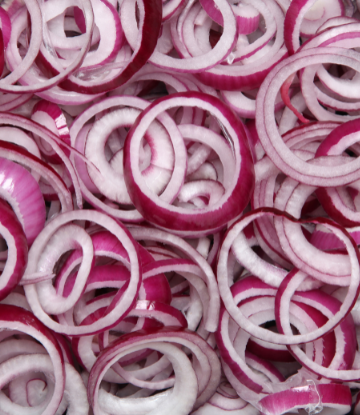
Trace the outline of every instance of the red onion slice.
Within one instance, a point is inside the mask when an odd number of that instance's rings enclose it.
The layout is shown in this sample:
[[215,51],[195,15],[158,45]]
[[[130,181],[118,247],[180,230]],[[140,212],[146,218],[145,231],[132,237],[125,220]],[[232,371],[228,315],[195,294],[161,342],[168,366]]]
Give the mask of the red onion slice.
[[[87,39],[81,51],[72,63],[67,69],[63,71],[58,75],[48,80],[39,80],[37,76],[30,72],[25,73],[33,63],[38,53],[43,40],[41,33],[43,29],[41,10],[39,5],[36,1],[30,0],[25,0],[32,18],[32,36],[31,47],[23,61],[17,46],[17,39],[20,35],[26,22],[26,9],[23,14],[20,10],[18,15],[16,15],[17,21],[17,30],[12,30],[11,37],[7,51],[7,58],[11,68],[18,68],[9,76],[0,81],[0,90],[4,92],[38,92],[43,91],[55,85],[60,81],[64,79],[76,69],[80,66],[88,47],[91,37],[93,21],[93,14],[90,0],[80,0],[80,6],[84,13],[87,31],[86,32]],[[28,86],[19,86],[10,84],[18,80],[20,77],[21,82]],[[22,13],[21,18],[25,20],[20,21],[20,13]],[[43,54],[46,49],[46,47],[42,49]]]
[[309,61],[313,64],[328,62],[339,63],[357,68],[358,66],[358,61],[352,57],[351,51],[333,47],[329,55],[329,49],[323,48],[317,48],[308,50],[301,51],[284,61],[275,68],[267,78],[260,88],[257,98],[257,129],[260,140],[265,150],[276,166],[291,177],[303,183],[315,186],[334,186],[348,183],[357,179],[357,163],[355,162],[344,165],[334,167],[325,165],[319,166],[315,163],[311,163],[303,161],[292,152],[283,141],[278,131],[273,113],[275,102],[275,98],[283,82],[295,71],[309,65]]
[[[278,215],[287,220],[295,222],[295,220],[283,213],[267,208],[263,208],[254,211],[233,225],[228,232],[220,251],[217,274],[220,294],[227,310],[231,316],[245,331],[258,338],[263,340],[281,344],[297,344],[314,340],[322,336],[341,322],[351,310],[357,298],[359,271],[359,265],[358,252],[355,243],[345,229],[336,224],[324,219],[321,221],[327,228],[331,229],[334,233],[345,245],[348,252],[351,265],[351,278],[347,296],[338,313],[323,326],[311,333],[297,336],[291,335],[283,335],[271,332],[255,325],[240,312],[233,299],[229,285],[229,279],[227,266],[230,249],[242,229],[257,216],[260,217],[267,213]],[[306,279],[307,275],[303,273],[299,273],[296,285],[293,290],[297,289],[298,285]]]
[[140,1],[137,3],[140,14],[139,31],[138,35],[133,46],[134,52],[133,56],[125,65],[122,69],[112,71],[110,65],[110,75],[104,79],[89,80],[91,81],[82,80],[79,76],[70,76],[67,80],[62,82],[61,86],[65,89],[82,93],[87,93],[94,94],[106,92],[122,85],[130,79],[147,61],[155,49],[161,25],[162,13],[162,5],[160,0],[152,0],[144,2]]
[[[216,0],[217,5],[226,23],[220,39],[216,46],[212,50],[198,56],[191,56],[191,54],[187,53],[186,59],[176,59],[168,55],[165,55],[155,50],[149,59],[151,63],[162,68],[183,72],[190,72],[194,73],[214,66],[224,60],[231,51],[235,43],[236,25],[235,18],[230,6],[225,0]],[[135,46],[135,37],[130,37],[126,27],[131,24],[134,27],[135,10],[134,3],[125,0],[125,6],[132,9],[122,11],[122,19],[124,30],[130,45]],[[178,19],[173,21],[180,23],[182,14]],[[188,6],[184,11],[187,12]]]
[[[124,163],[125,179],[130,196],[134,204],[145,218],[159,226],[181,232],[189,231],[193,234],[223,226],[226,221],[237,216],[243,209],[247,202],[246,196],[252,186],[253,177],[251,157],[247,145],[245,132],[232,113],[219,101],[213,97],[199,93],[190,92],[188,93],[176,94],[156,101],[145,110],[138,118],[136,123],[130,131],[125,144],[124,155]],[[167,204],[167,191],[157,197],[147,188],[142,179],[138,163],[139,149],[143,135],[153,119],[166,109],[183,105],[198,106],[214,114],[221,123],[229,136],[230,144],[233,148],[236,168],[237,172],[232,180],[226,185],[224,196],[215,204],[195,212]],[[173,177],[180,183],[183,179],[174,172]]]
[[[35,105],[33,109],[31,119],[46,127],[51,131],[58,136],[68,145],[70,145],[70,138],[69,131],[64,114],[57,105],[47,101],[42,100]],[[43,155],[46,155],[47,161],[55,163],[61,163],[61,159],[51,147],[38,138],[37,141]],[[68,157],[69,154],[66,148],[65,152]]]
[[[343,6],[342,2],[336,0],[326,3],[320,0],[292,0],[286,14],[284,26],[285,30],[284,35],[285,43],[291,55],[295,53],[299,49],[300,45],[299,39],[300,35],[300,30],[304,30],[305,36],[313,35],[320,26],[328,19],[332,17],[342,15],[343,11]],[[305,15],[312,18],[306,21]],[[305,21],[305,23],[301,29],[300,28],[303,22]]]
[[208,306],[205,310],[205,326],[208,331],[212,332],[216,330],[218,316],[220,305],[219,300],[219,296],[214,273],[210,266],[207,262],[194,248],[181,238],[175,235],[157,229],[140,227],[131,227],[130,231],[134,238],[139,241],[141,240],[150,241],[159,241],[160,243],[169,245],[183,253],[186,257],[190,257],[201,269],[205,276],[209,294],[209,302]]
[[280,415],[292,409],[303,408],[309,408],[309,411],[320,411],[325,407],[331,408],[332,413],[340,415],[349,411],[351,407],[351,394],[349,389],[346,385],[332,384],[320,384],[310,383],[305,386],[292,388],[287,391],[277,393],[263,398],[260,402],[262,412],[267,415]]
[[[106,370],[117,360],[130,352],[147,347],[157,350],[165,354],[172,363],[178,381],[175,380],[174,392],[170,395],[178,402],[176,413],[183,414],[190,412],[194,404],[200,406],[209,399],[215,391],[220,381],[220,365],[213,349],[200,337],[188,331],[180,330],[163,329],[153,333],[136,332],[122,337],[110,347],[104,350],[92,369],[89,380],[88,389],[88,394],[94,408],[95,413],[100,410],[101,406],[105,409],[109,405],[114,405],[120,410],[123,404],[127,404],[126,399],[122,400],[112,398],[99,389],[101,380]],[[156,408],[157,413],[167,413],[172,400],[167,399],[169,391],[156,396],[160,399],[152,400],[147,399],[142,403],[150,410]],[[190,364],[184,359],[185,355],[178,353],[179,348],[167,347],[168,343],[180,344],[189,348],[200,365],[194,371]],[[190,388],[186,386],[186,375],[190,376],[189,384]],[[130,402],[134,408],[140,403],[135,401]],[[198,376],[202,372],[207,375],[203,377],[196,377],[195,372]],[[197,392],[197,383],[200,387]],[[144,344],[144,335],[146,339]]]
[[[29,245],[31,245],[34,240],[44,226],[46,213],[44,200],[39,188],[38,184],[31,174],[23,167],[11,161],[0,158],[0,169],[1,173],[0,184],[0,196],[10,204],[23,228]],[[28,207],[30,203],[31,208]]]
[[17,330],[33,337],[43,345],[47,351],[50,357],[52,365],[55,384],[54,391],[51,398],[42,413],[42,415],[53,415],[56,411],[62,399],[65,387],[65,376],[66,378],[64,361],[61,349],[57,341],[48,328],[43,325],[32,313],[18,307],[7,305],[0,305],[0,311],[1,319],[0,324],[3,329],[12,330]]
[[0,207],[1,211],[0,220],[0,233],[7,243],[8,253],[6,263],[1,275],[0,282],[0,299],[4,299],[16,286],[23,276],[27,261],[28,255],[28,249],[25,235],[22,227],[14,212],[13,211],[6,202],[0,199]]
[[[25,276],[28,276],[29,282],[25,287],[25,291],[30,305],[35,315],[45,322],[47,326],[60,333],[65,333],[69,335],[84,335],[98,332],[114,325],[124,316],[130,311],[138,291],[141,279],[141,275],[139,267],[139,261],[134,242],[123,227],[113,219],[99,212],[85,211],[74,211],[61,214],[48,223],[36,240],[32,246]],[[53,234],[62,226],[67,223],[70,223],[75,220],[88,220],[92,221],[108,230],[122,243],[130,259],[130,263],[131,279],[124,293],[109,312],[104,320],[96,321],[89,325],[77,326],[64,325],[54,321],[44,310],[41,305],[37,291],[36,284],[30,284],[32,275],[37,275],[38,271],[38,264],[43,250]]]

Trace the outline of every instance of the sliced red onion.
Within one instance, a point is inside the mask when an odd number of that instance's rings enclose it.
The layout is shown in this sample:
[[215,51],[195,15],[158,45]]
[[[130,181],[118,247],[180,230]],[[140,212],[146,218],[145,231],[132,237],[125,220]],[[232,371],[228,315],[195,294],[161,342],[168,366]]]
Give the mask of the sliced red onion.
[[3,304],[15,306],[20,307],[28,311],[31,311],[30,307],[27,302],[26,298],[24,294],[15,292],[15,290],[13,290],[8,296],[1,301],[1,304]]
[[291,108],[292,107],[296,109],[301,114],[306,108],[306,104],[303,96],[301,92],[299,92],[290,100],[291,106],[286,107],[283,112],[279,125],[279,131],[281,135],[286,133],[297,125],[298,118],[296,114]]
[[[281,282],[287,273],[286,270],[267,262],[259,256],[251,249],[252,245],[256,243],[256,238],[255,241],[250,240],[246,237],[245,230],[238,234],[231,249],[233,257],[233,267],[235,267],[236,260],[237,261],[250,272],[255,276],[274,287],[279,286]],[[260,219],[268,215],[261,214],[252,216],[256,219]],[[243,230],[251,221],[251,220],[243,225]],[[230,264],[229,268],[229,272],[233,271]],[[310,282],[310,288],[314,285]],[[240,224],[239,229],[240,231]]]
[[[30,120],[23,117],[7,113],[1,114],[0,124],[9,124],[26,130],[37,135],[49,144],[61,159],[66,167],[67,171],[68,171],[74,185],[78,206],[82,206],[82,201],[79,187],[78,183],[78,179],[74,168],[72,164],[62,149],[59,145],[59,141],[63,143],[56,135],[50,132],[47,128],[43,127],[36,123]],[[46,169],[49,170],[49,167],[44,163],[39,160],[39,163],[46,165]]]
[[[338,368],[334,369],[333,367],[326,368],[319,365],[315,362],[313,362],[309,359],[303,353],[299,348],[294,346],[294,349],[292,346],[292,351],[305,367],[306,367],[320,375],[332,379],[339,379],[347,381],[355,379],[358,375],[358,370],[354,369],[350,370],[342,369],[341,366],[346,367],[346,365],[342,365]],[[289,274],[289,276],[286,281],[284,279],[284,287],[287,292],[286,295],[288,295],[293,289],[293,287],[289,288],[293,283],[297,284],[300,280],[304,278],[301,272],[294,272]],[[331,325],[335,319],[335,322],[342,313],[341,308],[346,308],[342,305],[339,310],[339,312],[334,315],[334,320],[332,316],[327,323],[323,326],[322,326],[320,330],[326,328],[326,326],[331,326]],[[285,333],[289,333],[288,326],[281,325],[279,329]],[[324,310],[331,308],[331,305],[324,303]],[[349,342],[348,345],[350,348],[352,342],[349,338],[345,343]],[[286,315],[286,312],[282,307],[281,313],[284,317],[283,310]],[[289,284],[290,280],[293,281]],[[350,295],[348,293],[347,297]],[[346,297],[345,301],[348,299]],[[278,298],[280,298],[280,294]]]
[[185,5],[185,1],[183,0],[173,0],[165,2],[164,1],[163,8],[163,21],[166,20],[170,19],[180,11]]
[[[61,349],[55,338],[51,333],[49,329],[42,324],[32,313],[18,307],[0,304],[1,321],[0,322],[2,329],[15,330],[25,333],[33,337],[44,346],[48,353],[51,360],[54,380],[54,391],[45,408],[43,408],[41,413],[44,415],[53,415],[59,406],[62,399],[65,387],[66,377],[64,361]],[[19,375],[20,370],[27,370],[20,360],[16,371]],[[10,376],[9,380],[15,375],[5,370],[3,374],[3,383],[4,381],[4,376]],[[37,359],[33,360],[30,359],[30,365],[32,361],[36,365],[42,362],[36,363]]]
[[6,243],[8,250],[7,259],[0,278],[0,298],[3,299],[14,289],[21,279],[25,270],[28,257],[28,248],[24,231],[16,215],[9,205],[1,199],[0,204],[1,213],[0,220],[0,232]]
[[[41,155],[38,147],[36,143],[29,134],[26,133],[21,129],[14,127],[2,126],[0,129],[2,140],[3,141],[12,143],[24,148],[30,153],[36,157],[40,159]],[[31,172],[32,174],[38,182],[40,176],[32,170]]]
[[[259,31],[258,38],[253,39],[249,36],[247,41],[240,35],[238,39],[236,47],[233,53],[234,55],[234,62],[241,62],[246,63],[246,59],[250,58],[257,53],[262,54],[272,42],[273,37],[277,34],[277,28],[280,27],[283,20],[283,15],[280,11],[272,2],[254,1],[245,1],[235,8],[234,7],[240,34],[242,32],[242,28],[240,22],[248,19],[243,19],[237,14],[242,12],[242,9],[247,7],[251,8],[258,13],[258,19],[260,14],[261,14],[264,21],[265,33],[261,33],[261,28]],[[280,29],[279,34],[283,32]],[[251,38],[251,44],[249,41]]]
[[[240,91],[222,91],[221,95],[226,104],[242,117],[247,118],[255,118],[255,104],[256,94],[255,96],[256,91],[249,91],[248,95],[246,95]],[[276,111],[280,110],[284,104],[280,96],[279,95],[277,102]],[[254,98],[250,97],[249,94],[254,95]]]
[[[7,50],[7,60],[11,69],[18,68],[9,76],[0,81],[0,90],[4,92],[39,92],[48,89],[67,77],[76,69],[81,65],[88,48],[88,42],[90,42],[93,22],[93,14],[90,0],[80,0],[80,6],[84,13],[86,24],[86,35],[87,39],[78,55],[68,67],[58,75],[48,80],[41,79],[36,72],[28,71],[39,51],[41,46],[42,54],[46,49],[42,39],[43,21],[40,6],[36,1],[30,0],[26,0],[27,8],[32,17],[32,26],[31,47],[23,60],[21,56],[17,44],[17,40],[26,26],[27,22],[27,16],[26,9],[20,9],[18,13],[13,16],[11,36]],[[10,85],[20,79],[23,84],[28,86]]]
[[[334,330],[323,337],[324,345],[324,349],[328,347],[330,351],[326,351],[323,355],[323,360],[311,359],[317,363],[319,367],[323,366],[332,369],[338,369],[342,370],[351,369],[353,366],[356,353],[356,338],[354,322],[351,315],[348,315]],[[327,320],[332,318],[339,311],[341,304],[336,298],[319,290],[299,293],[291,299],[305,311],[309,309],[308,313],[315,322],[318,327],[327,323]],[[275,316],[277,323],[280,332],[284,332],[283,327],[289,323],[281,307],[281,314],[279,306],[283,301],[281,298],[282,294],[287,290],[287,286],[283,291],[283,287],[287,285],[290,279],[298,277],[296,272],[291,272],[286,278],[283,283],[277,294],[275,304]],[[287,346],[298,361],[302,364],[302,356],[297,346]],[[336,349],[331,350],[331,343],[336,342]]]
[[[357,225],[359,221],[357,210],[353,203],[348,202],[349,197],[347,196],[344,188],[333,188],[327,189],[320,188],[317,192],[317,196],[325,209],[332,218],[345,226],[353,227]],[[349,147],[358,142],[357,141],[356,137],[358,133],[359,125],[358,119],[347,123],[334,129],[319,147],[316,154],[319,157],[327,155],[338,155],[343,153]],[[357,187],[357,182],[351,185],[355,190]]]
[[4,111],[8,111],[15,110],[28,102],[33,96],[30,92],[29,94],[24,94],[20,95],[14,94],[1,94],[0,97],[0,110],[6,112]]
[[[88,386],[88,395],[93,405],[95,413],[112,405],[119,410],[125,405],[131,405],[134,409],[138,406],[139,402],[112,397],[99,388],[101,379],[108,368],[121,357],[133,351],[147,347],[164,353],[171,362],[175,372],[175,385],[172,393],[167,392],[157,395],[157,399],[143,399],[142,405],[146,405],[147,410],[156,409],[158,414],[166,413],[176,400],[176,413],[185,415],[190,412],[194,405],[200,406],[212,396],[220,381],[220,365],[215,353],[211,347],[202,339],[189,331],[163,329],[153,333],[137,332],[122,337],[110,347],[102,352],[91,371]],[[190,349],[198,363],[193,368],[183,353],[176,346],[168,347],[169,343],[174,343],[184,345]],[[201,372],[203,377],[199,377]]]
[[76,225],[63,225],[54,236],[48,239],[46,246],[38,260],[37,268],[37,272],[46,275],[52,273],[55,265],[63,254],[72,249],[81,249],[83,254],[83,260],[77,272],[76,280],[74,286],[71,291],[65,298],[60,294],[56,293],[52,285],[52,281],[48,280],[38,283],[37,288],[37,294],[43,310],[49,314],[58,314],[63,313],[72,308],[79,299],[85,287],[86,282],[93,264],[93,245],[90,236],[80,227]]
[[[62,111],[57,105],[47,101],[42,100],[35,105],[33,109],[31,119],[46,127],[55,134],[61,138],[66,144],[70,145],[70,138],[69,131],[65,117]],[[42,154],[46,155],[47,161],[55,163],[61,163],[61,159],[52,148],[44,143],[38,139],[39,146],[41,149]],[[65,154],[69,155],[68,150]]]
[[[268,25],[274,30],[270,30],[247,48],[245,50],[250,49],[244,55],[242,61],[232,63],[230,60],[229,65],[218,65],[213,68],[199,74],[199,78],[206,84],[222,90],[236,90],[247,91],[259,87],[262,82],[271,69],[287,55],[287,50],[283,45],[284,41],[283,36],[283,29],[284,15],[277,3],[272,1],[267,1],[265,5],[263,1],[256,1],[255,6],[267,16]],[[242,56],[241,42],[239,42],[239,49],[238,56]],[[269,42],[276,30],[276,33],[274,42]],[[235,60],[236,53],[232,56]],[[249,2],[250,5],[254,4]]]
[[[53,375],[53,366],[50,357],[42,354],[29,355],[25,354],[7,360],[6,365],[16,371],[16,375],[21,376],[20,380],[27,380],[24,388],[19,390],[23,386],[20,384],[15,384],[13,379],[9,385],[11,402],[2,395],[1,404],[3,409],[12,414],[28,413],[29,407],[33,410],[44,411],[54,392],[54,388],[51,382],[51,378]],[[66,376],[64,393],[65,401],[61,403],[57,413],[62,412],[67,409],[67,413],[72,414],[87,414],[89,410],[89,405],[87,399],[85,386],[79,374],[72,365],[65,363],[65,374]],[[23,398],[27,396],[26,402],[19,402],[19,397],[21,400],[21,393]],[[41,375],[37,372],[44,373],[45,380],[41,380]],[[2,383],[7,382],[3,374],[2,379]],[[27,374],[30,375],[28,379],[24,378]],[[35,372],[39,378],[38,380],[35,376]],[[12,372],[8,375],[15,376]]]
[[261,407],[261,412],[267,415],[279,415],[291,410],[295,410],[298,408],[304,408],[310,411],[322,411],[323,408],[331,408],[333,414],[343,414],[348,412],[351,407],[351,395],[350,390],[347,385],[331,384],[317,384],[310,382],[308,385],[292,388],[287,391],[280,392],[263,398],[259,403]]
[[[192,330],[196,330],[202,316],[203,312],[208,313],[208,309],[209,297],[208,288],[204,282],[204,274],[200,267],[196,265],[191,261],[178,258],[179,259],[174,259],[160,260],[150,264],[146,267],[144,267],[143,273],[144,282],[146,282],[150,276],[162,272],[175,272],[182,276],[189,284],[182,285],[181,283],[176,285],[176,291],[173,289],[172,293],[175,294],[179,292],[181,288],[188,289],[190,284],[190,298],[198,297],[198,302],[200,302],[200,312],[197,311],[195,316],[192,316],[191,308],[193,309],[197,308],[196,301],[191,302],[187,311],[186,316],[188,323],[188,327]],[[196,294],[192,291],[195,290],[197,294]]]
[[[33,312],[51,328],[55,331],[61,333],[65,333],[69,335],[84,335],[98,332],[114,325],[124,316],[129,312],[139,289],[141,278],[139,266],[139,261],[133,239],[129,237],[127,231],[113,219],[99,212],[85,211],[75,211],[59,215],[47,224],[32,246],[25,276],[25,280],[28,274],[29,283],[25,287],[25,292]],[[124,293],[118,300],[112,309],[108,313],[106,317],[100,321],[86,326],[72,326],[60,324],[56,322],[46,313],[42,307],[37,290],[36,284],[30,284],[32,275],[36,275],[39,271],[38,266],[41,255],[44,248],[49,241],[53,233],[66,223],[70,223],[75,220],[89,220],[94,222],[108,230],[122,243],[130,259],[130,264],[131,278],[129,284]]]
[[[332,230],[337,237],[346,245],[348,252],[351,265],[351,276],[349,288],[346,298],[337,314],[326,323],[325,325],[311,333],[297,336],[277,334],[256,326],[239,311],[234,302],[229,285],[229,279],[227,265],[230,250],[237,238],[241,230],[256,216],[262,216],[266,212],[279,215],[285,219],[285,213],[276,213],[273,210],[266,208],[256,210],[251,214],[247,215],[230,229],[223,243],[220,253],[217,272],[218,276],[219,291],[227,310],[233,319],[246,331],[257,338],[268,341],[283,344],[297,344],[301,342],[308,342],[317,339],[341,322],[351,310],[357,296],[357,280],[359,277],[358,251],[355,247],[355,243],[347,233],[345,229],[334,223],[323,219],[322,222],[325,226]],[[306,274],[300,273],[294,290],[307,278]],[[286,220],[293,221],[290,216],[286,216]]]
[[119,69],[112,70],[111,65],[109,75],[104,79],[96,77],[96,79],[88,81],[87,79],[82,80],[80,73],[76,76],[71,76],[60,85],[65,89],[82,93],[87,93],[94,94],[106,92],[120,86],[129,80],[147,61],[154,51],[161,25],[162,13],[162,5],[160,0],[152,0],[150,1],[137,3],[140,14],[140,22],[138,35],[133,46],[134,53],[130,61],[126,62],[125,66]]
[[[79,177],[80,183],[83,182],[85,188],[89,191],[95,194],[100,194],[99,190],[94,184],[92,180],[90,179],[86,165],[86,163],[79,157],[75,157],[74,164]],[[91,124],[88,124],[82,128],[78,134],[76,140],[75,146],[76,150],[83,154],[84,154],[85,143],[88,134],[92,126]]]
[[[277,217],[273,219],[275,227],[281,245],[286,255],[295,266],[310,275],[326,283],[331,283],[346,287],[349,283],[349,276],[351,273],[349,265],[349,258],[345,255],[335,257],[331,254],[321,252],[308,243],[300,225]],[[311,186],[301,185],[291,179],[286,179],[280,188],[275,199],[274,207],[284,211],[298,218],[300,217],[300,210],[308,196],[312,194],[315,189]],[[310,260],[314,253],[319,262]],[[293,202],[296,198],[300,203],[295,207]],[[300,245],[302,248],[301,253],[298,248]],[[297,238],[297,245],[293,242]]]
[[[225,364],[227,376],[240,395],[258,407],[258,401],[266,391],[286,390],[293,385],[301,385],[304,380],[303,368],[294,376],[282,384],[277,383],[284,380],[281,376],[273,379],[271,374],[277,374],[269,367],[270,373],[266,375],[270,379],[265,381],[251,371],[246,365],[249,364],[258,370],[263,371],[260,367],[261,361],[253,363],[254,358],[245,353],[246,363],[244,357],[244,349],[248,338],[236,324],[229,319],[229,315],[223,310],[220,321],[220,327],[217,335],[220,352]],[[272,314],[274,303],[268,295],[274,290],[251,277],[241,280],[232,287],[236,303],[242,296],[244,289],[248,291],[248,295],[254,299],[248,299],[242,302],[240,308],[254,323],[260,324],[267,320],[271,320],[275,317]],[[331,364],[333,368],[344,363],[342,359],[346,360],[349,352],[354,356],[355,349],[354,342],[354,326],[352,326],[353,340],[348,342],[347,323],[343,322],[342,326],[343,334],[342,334],[338,331],[336,339],[337,346],[332,345],[331,332],[329,338],[319,340],[314,343],[314,348],[310,343],[305,346],[307,360],[317,362],[327,365]],[[296,301],[290,309],[291,317],[291,323],[302,333],[322,325],[327,319],[314,308]],[[310,291],[303,296],[310,299],[315,291]],[[321,300],[315,304],[324,310]],[[329,296],[327,300],[335,300]],[[298,357],[299,352],[293,353]],[[317,294],[324,294],[319,290]],[[311,379],[311,375],[304,374]],[[294,346],[289,346],[292,351]],[[350,356],[350,367],[352,365]],[[343,340],[343,335],[347,340]],[[272,380],[273,384],[268,382]],[[349,347],[348,351],[344,350]]]
[[224,19],[221,13],[217,4],[212,0],[201,0],[200,3],[206,12],[211,18],[213,20],[220,25],[224,25]]
[[[0,169],[1,173],[0,186],[0,196],[10,204],[23,228],[29,244],[30,245],[44,226],[45,222],[45,204],[37,182],[27,170],[21,166],[11,161],[0,158]],[[29,203],[31,208],[28,207]]]
[[299,35],[301,30],[305,36],[313,35],[320,26],[331,17],[343,15],[344,11],[342,2],[336,0],[326,3],[321,0],[296,0],[291,2],[286,14],[284,26],[285,30],[284,35],[285,43],[291,56],[293,54],[300,48]]
[[[246,196],[252,185],[252,168],[249,151],[247,145],[245,131],[241,131],[242,127],[234,117],[222,103],[213,97],[193,92],[173,95],[156,101],[138,116],[137,122],[130,131],[125,144],[124,153],[124,159],[125,179],[130,196],[134,204],[144,217],[157,225],[177,231],[191,231],[192,234],[198,232],[204,233],[208,229],[213,229],[224,225],[224,221],[237,216],[247,203]],[[213,113],[223,125],[227,135],[229,135],[230,145],[234,150],[236,171],[235,179],[226,184],[224,196],[216,203],[204,209],[200,209],[196,212],[179,207],[169,205],[165,202],[172,201],[174,197],[168,198],[167,190],[157,197],[148,188],[141,177],[141,173],[138,164],[138,157],[142,136],[155,117],[166,109],[181,105],[199,106]],[[176,184],[184,179],[173,172],[173,176]],[[174,129],[173,135],[179,132]],[[239,198],[243,203],[238,204]],[[235,208],[235,198],[237,204]]]
[[293,362],[294,360],[293,356],[290,353],[285,346],[281,345],[267,343],[255,338],[250,338],[247,344],[247,350],[257,356],[264,359],[268,358],[272,361],[279,362]]
[[10,17],[6,10],[2,7],[1,6],[0,13],[0,23],[3,41],[3,47],[6,48],[9,42],[11,33],[11,22]]
[[32,27],[31,36],[29,46],[26,55],[19,66],[16,69],[11,67],[12,71],[6,78],[1,79],[0,84],[1,84],[2,92],[14,92],[5,86],[7,85],[11,85],[20,79],[32,65],[40,49],[42,38],[42,17],[40,7],[36,1],[30,0],[24,0],[26,7],[15,16],[15,22],[13,17],[11,36],[8,42],[6,54],[8,63],[11,62],[13,55],[16,55],[16,47],[15,43],[16,33],[16,28],[14,24],[18,20],[18,15],[25,13],[29,13]]
[[[103,194],[118,203],[123,204],[132,204],[128,194],[124,180],[122,161],[122,149],[120,149],[110,161],[110,166],[105,158],[105,154],[101,157],[106,140],[111,132],[117,128],[131,126],[135,121],[140,112],[138,109],[132,109],[126,108],[114,111],[106,115],[96,122],[88,134],[85,146],[85,154],[88,159],[96,169],[88,167],[88,172],[90,177],[98,188],[101,188]],[[186,166],[181,166],[177,153],[173,154],[173,146],[178,149],[183,143],[178,140],[172,145],[170,138],[166,130],[158,123],[154,123],[149,129],[145,137],[145,141],[140,159],[142,173],[149,187],[153,189],[156,193],[162,192],[165,188],[169,188],[169,182],[171,178],[171,171],[180,168],[183,172]],[[147,104],[139,99],[138,102],[133,102],[144,108]],[[165,117],[164,122],[165,126],[169,126],[169,118]],[[175,188],[171,191],[176,194],[179,191]],[[124,97],[124,103],[129,100]],[[105,187],[104,181],[109,184]],[[118,161],[116,157],[121,154]]]
[[[94,15],[94,20],[97,30],[98,44],[96,50],[88,51],[83,61],[79,70],[79,76],[86,76],[86,71],[91,68],[95,68],[102,64],[105,64],[114,60],[124,43],[124,37],[121,26],[119,16],[115,8],[106,0],[92,0],[91,4]],[[64,19],[64,13],[66,9],[66,2],[60,3],[51,1],[42,4],[42,10],[47,22],[51,21],[49,36],[51,45],[63,59],[58,63],[65,68],[69,65],[78,52],[76,49],[81,49],[87,41],[86,34],[71,38],[67,40],[64,32],[60,35],[61,28],[57,28],[56,33],[50,29],[55,27],[55,15],[60,16]],[[80,8],[76,9],[81,13],[84,26],[84,33],[86,33],[86,24]],[[63,20],[64,27],[67,20]],[[92,43],[95,43],[93,35]]]
[[357,179],[356,170],[356,162],[350,163],[340,166],[326,166],[326,160],[320,161],[321,167],[314,162],[307,162],[303,161],[293,153],[283,141],[278,132],[273,112],[275,97],[282,84],[288,77],[291,73],[308,65],[310,62],[314,64],[326,62],[340,63],[345,65],[357,67],[358,63],[357,60],[353,59],[350,51],[338,48],[332,48],[330,55],[327,48],[317,48],[302,51],[287,59],[277,66],[267,78],[260,88],[257,98],[257,129],[261,143],[268,155],[277,166],[284,172],[300,182],[316,186],[334,186],[350,182]]
[[[230,320],[229,315],[224,308],[221,311],[219,328],[216,337],[217,343],[222,361],[222,365],[226,376],[240,397],[256,406],[259,399],[269,393],[275,391],[275,385],[285,379],[272,367],[272,374],[267,373],[265,377],[260,374],[264,371],[257,367],[257,371],[254,372],[249,361],[246,359],[245,350],[246,344],[250,336],[237,326],[234,322]],[[267,303],[267,297],[263,296],[257,299],[265,304],[265,309],[260,308],[258,303],[256,312],[252,306],[250,310],[243,310],[246,315],[255,323],[260,323],[273,318],[271,309],[273,305]],[[251,314],[258,314],[257,310],[261,312],[260,320],[256,321]]]
[[[176,59],[168,55],[165,55],[156,50],[154,52],[149,59],[151,63],[162,68],[170,69],[174,71],[187,72],[194,73],[214,66],[224,60],[231,51],[235,42],[236,26],[236,22],[230,6],[225,0],[216,0],[216,3],[226,23],[220,39],[216,46],[211,50],[204,52],[197,47],[195,56],[187,51],[185,59]],[[130,35],[130,27],[136,28],[136,23],[134,23],[135,13],[134,3],[126,0],[121,15],[123,27],[128,41],[134,49],[136,38],[136,33],[132,29]],[[176,20],[175,18],[172,22],[183,25],[185,23],[189,7],[188,5]],[[182,27],[177,30],[182,31]]]
[[[15,209],[19,184],[9,171],[23,171],[39,201],[46,200],[46,227],[39,219],[25,275],[0,303],[22,306],[21,316],[0,332],[0,365],[21,373],[4,384],[0,410],[16,414],[44,413],[109,413],[252,414],[294,411],[345,413],[350,410],[352,393],[356,413],[360,355],[357,350],[359,314],[359,230],[356,216],[360,198],[357,133],[360,30],[355,5],[349,0],[329,0],[322,12],[323,0],[239,0],[163,1],[78,0],[44,1],[4,0],[0,8],[0,67],[5,63],[0,82],[0,110],[13,112],[0,114],[0,155],[15,191],[2,192],[13,208],[8,227],[18,226],[26,252],[24,208]],[[20,329],[29,321],[22,313],[30,308],[57,333],[54,341],[31,340]],[[0,282],[11,273],[9,266],[22,258],[3,238],[0,242]],[[284,26],[295,52],[289,59],[284,39]],[[74,362],[73,352],[82,369],[58,362]],[[51,349],[57,363],[46,357],[46,349]],[[257,117],[242,125],[238,117]],[[347,230],[326,218],[328,214],[345,226]],[[250,106],[236,101],[240,92]],[[219,288],[224,304],[219,316]],[[88,397],[84,396],[84,384],[88,385]]]
[[[71,140],[72,146],[76,145],[78,135],[86,122],[101,111],[106,111],[111,108],[119,106],[123,106],[131,104],[133,106],[139,107],[145,106],[146,102],[139,98],[131,97],[112,97],[95,104],[86,110],[75,120],[70,129]],[[142,218],[140,214],[137,210],[124,210],[114,206],[105,204],[92,194],[87,188],[80,178],[80,184],[84,198],[92,204],[106,213],[111,214],[113,217],[128,221],[138,221]],[[74,153],[72,160],[77,159]]]
[[235,415],[258,415],[259,411],[254,407],[239,397],[236,392],[232,389],[231,385],[227,384],[225,382],[220,384],[218,388],[216,393],[211,397],[207,403],[191,414],[194,415],[224,415],[228,414]]
[[217,320],[220,306],[219,301],[218,292],[213,271],[207,262],[194,248],[181,238],[175,235],[156,229],[140,227],[131,227],[130,229],[131,233],[136,240],[160,241],[163,245],[165,243],[173,247],[192,259],[202,270],[205,274],[209,292],[209,304],[205,311],[205,317],[206,329],[211,332],[216,330]]
[[31,154],[21,147],[3,141],[0,145],[0,155],[5,158],[20,163],[29,168],[39,176],[45,178],[47,182],[51,184],[58,196],[63,211],[68,211],[73,209],[73,204],[70,192],[61,178],[54,169],[53,169],[40,159],[31,155]]
[[260,12],[253,5],[249,4],[245,4],[239,3],[235,9],[235,13],[237,22],[238,32],[240,34],[245,34],[245,35],[253,33],[258,28],[260,20]]
[[[266,156],[256,163],[255,168],[257,181],[256,182],[253,196],[252,205],[254,209],[261,207],[274,207],[275,198],[280,172],[274,165],[268,157]],[[290,266],[289,261],[281,245],[275,229],[273,217],[266,216],[257,219],[254,225],[254,230],[256,237],[256,242],[267,255],[280,266],[287,268]]]

